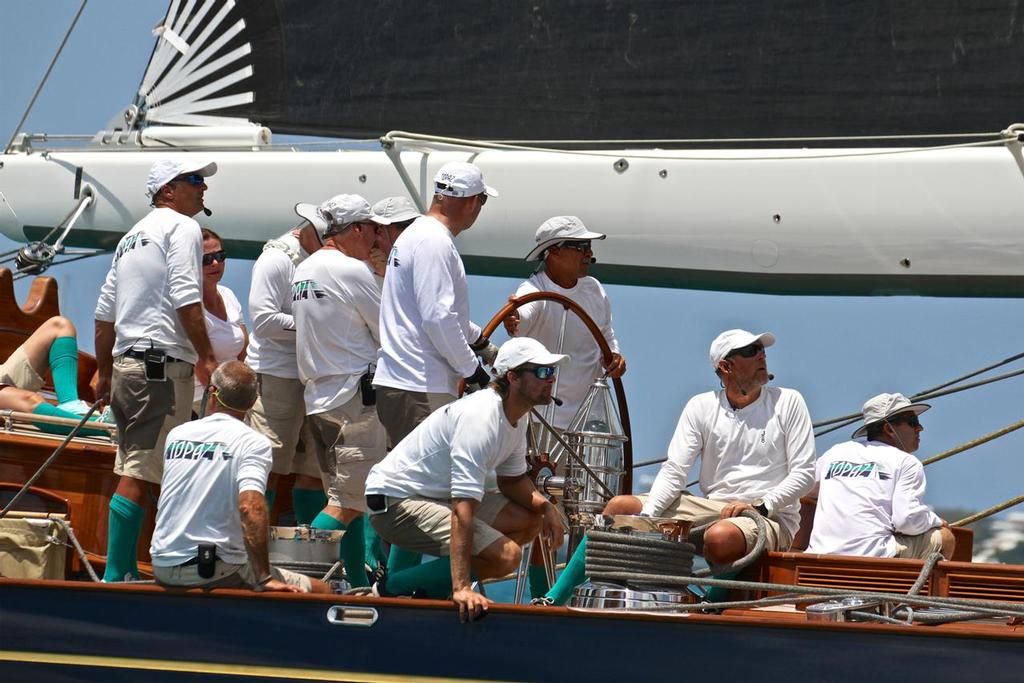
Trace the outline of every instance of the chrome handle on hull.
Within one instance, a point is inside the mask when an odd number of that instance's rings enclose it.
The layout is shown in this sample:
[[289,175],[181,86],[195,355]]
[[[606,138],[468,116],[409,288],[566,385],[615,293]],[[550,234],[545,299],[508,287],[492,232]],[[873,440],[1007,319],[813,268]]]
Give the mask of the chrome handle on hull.
[[329,608],[327,615],[328,622],[335,625],[363,627],[366,628],[371,627],[378,621],[378,613],[376,609],[372,608],[335,605]]

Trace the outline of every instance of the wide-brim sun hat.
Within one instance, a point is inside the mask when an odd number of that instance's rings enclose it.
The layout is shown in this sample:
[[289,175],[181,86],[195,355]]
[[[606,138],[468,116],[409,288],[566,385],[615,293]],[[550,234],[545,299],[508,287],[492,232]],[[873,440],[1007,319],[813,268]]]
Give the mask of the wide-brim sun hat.
[[866,435],[868,427],[898,414],[909,412],[919,415],[928,410],[932,406],[924,403],[914,403],[901,393],[883,393],[868,399],[862,407],[862,415],[865,423],[853,433],[852,438],[857,439]]
[[389,225],[415,219],[423,216],[410,199],[403,196],[395,196],[383,199],[375,203],[372,208],[373,220],[381,225]]
[[536,245],[530,251],[524,260],[529,261],[536,261],[541,259],[546,249],[562,241],[575,240],[602,240],[606,238],[606,234],[590,231],[579,217],[573,216],[557,216],[547,219],[537,230],[535,236]]

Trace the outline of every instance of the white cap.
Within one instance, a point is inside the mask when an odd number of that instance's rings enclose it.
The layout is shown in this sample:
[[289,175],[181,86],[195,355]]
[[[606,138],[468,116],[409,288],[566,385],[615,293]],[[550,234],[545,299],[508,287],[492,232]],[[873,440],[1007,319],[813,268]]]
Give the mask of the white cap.
[[541,342],[529,337],[517,337],[506,341],[499,349],[493,365],[494,369],[499,376],[526,363],[532,363],[543,366],[557,366],[568,360],[570,356],[563,354],[555,354],[548,351]]
[[381,225],[389,225],[417,218],[422,215],[411,201],[405,196],[395,196],[383,199],[374,204],[372,208],[373,215],[372,220]]
[[154,163],[148,174],[146,188],[147,194],[152,201],[161,188],[176,177],[192,173],[197,173],[205,178],[214,175],[217,171],[217,163],[206,160],[193,160],[161,159]]
[[739,329],[733,329],[723,332],[715,338],[710,347],[710,360],[713,368],[718,369],[719,363],[731,352],[759,341],[767,348],[773,345],[776,341],[773,333],[767,332],[756,335],[745,330]]
[[581,219],[575,216],[557,216],[548,219],[538,228],[535,237],[536,245],[526,256],[525,261],[536,261],[541,259],[543,254],[546,249],[562,241],[571,240],[601,240],[606,238],[605,234],[588,231]]
[[356,222],[373,221],[374,217],[369,204],[362,196],[350,194],[340,194],[329,199],[318,206],[310,203],[299,203],[295,205],[295,213],[310,222],[322,237],[325,237],[332,228],[340,228]]
[[862,407],[862,413],[865,423],[853,433],[852,438],[856,439],[866,435],[868,425],[883,421],[892,416],[900,413],[909,412],[919,415],[927,410],[932,406],[922,403],[913,403],[906,397],[899,393],[883,393],[869,399]]
[[481,170],[476,165],[466,162],[448,162],[442,166],[434,177],[435,193],[453,197],[469,197],[484,193],[492,197],[499,197],[498,192],[493,188],[484,184]]

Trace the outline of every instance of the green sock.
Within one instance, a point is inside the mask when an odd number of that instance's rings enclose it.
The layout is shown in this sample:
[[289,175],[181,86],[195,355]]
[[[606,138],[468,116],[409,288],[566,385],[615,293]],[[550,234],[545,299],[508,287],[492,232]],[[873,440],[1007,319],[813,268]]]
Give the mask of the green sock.
[[76,338],[72,336],[56,338],[50,346],[48,359],[58,402],[62,403],[78,399],[77,382],[77,354],[78,350]]
[[[728,600],[729,596],[729,589],[715,586],[708,589],[705,595],[706,599],[710,602],[723,602]],[[728,580],[736,578],[741,572],[737,571],[714,576],[718,579]]]
[[[53,417],[57,417],[79,421],[82,416],[59,409],[58,407],[44,401],[37,406],[32,412],[35,414]],[[32,422],[41,431],[52,434],[67,435],[73,428],[69,426],[51,424],[40,422]],[[88,429],[83,427],[76,433],[82,436],[105,436],[111,433],[106,430]]]
[[111,499],[108,520],[108,535],[107,564],[103,579],[106,582],[121,582],[129,573],[135,580],[139,577],[136,559],[136,554],[138,539],[145,516],[145,510],[136,503],[115,493]]
[[372,526],[368,521],[364,524],[365,564],[375,570],[381,565],[386,564],[386,558],[384,557],[379,536]]
[[312,489],[292,488],[292,501],[296,524],[310,524],[327,503],[326,495],[319,489]]
[[566,604],[572,596],[576,587],[586,581],[585,558],[585,550],[588,538],[585,536],[570,559],[562,573],[558,578],[556,582],[545,595],[552,600],[554,605],[560,606]]
[[365,516],[361,515],[347,524],[347,530],[341,541],[340,556],[344,564],[347,578],[352,587],[364,587],[370,585],[365,568],[365,556],[366,552],[365,545],[364,525]]
[[327,513],[320,511],[310,525],[312,528],[332,531],[337,530],[346,530],[346,525]]
[[401,548],[399,546],[392,544],[389,555],[387,565],[387,571],[389,576],[401,571],[417,566],[421,563],[422,555],[419,553]]
[[538,597],[546,595],[549,589],[546,572],[543,565],[534,565],[530,564],[528,568],[528,577],[531,597]]
[[428,598],[445,600],[452,594],[451,562],[449,557],[441,557],[429,562],[412,567],[388,576],[386,583],[386,591],[389,596],[411,595],[418,590],[423,590]]
[[268,515],[272,514],[274,502],[276,497],[276,491],[272,490],[266,490],[264,495],[266,502]]

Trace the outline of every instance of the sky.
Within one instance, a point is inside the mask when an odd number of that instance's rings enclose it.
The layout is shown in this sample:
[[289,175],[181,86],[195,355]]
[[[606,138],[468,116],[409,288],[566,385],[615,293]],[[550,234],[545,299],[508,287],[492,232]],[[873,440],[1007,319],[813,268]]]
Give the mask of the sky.
[[[1016,299],[776,296],[617,286],[608,286],[615,327],[629,370],[623,379],[632,419],[634,455],[636,462],[663,457],[681,410],[689,396],[718,387],[708,359],[709,342],[721,331],[735,327],[775,333],[779,342],[768,351],[769,370],[777,376],[774,383],[801,391],[815,421],[857,411],[868,397],[884,391],[913,394],[1024,350],[1023,301]],[[91,0],[23,130],[39,133],[96,133],[133,98],[153,44],[150,31],[167,9],[163,0]],[[78,0],[0,0],[0,143],[5,145],[78,7]],[[927,501],[936,506],[978,510],[1023,493],[1022,459],[1023,430],[927,468]],[[918,456],[924,458],[1024,418],[1019,400],[1023,379],[1019,378],[934,401],[934,408],[921,418],[925,428]],[[50,270],[59,283],[62,311],[76,323],[83,349],[92,351],[93,309],[109,256]],[[515,279],[470,276],[471,314],[479,324],[487,322],[519,284]],[[250,262],[229,258],[224,283],[243,301],[247,301]],[[851,427],[817,440],[818,455],[853,432]],[[651,466],[639,472],[635,491],[646,491],[657,469]],[[212,202],[217,190],[214,178],[207,195]],[[13,244],[0,238],[0,252]],[[18,285],[22,299],[28,282]],[[600,242],[594,254],[601,259]]]

